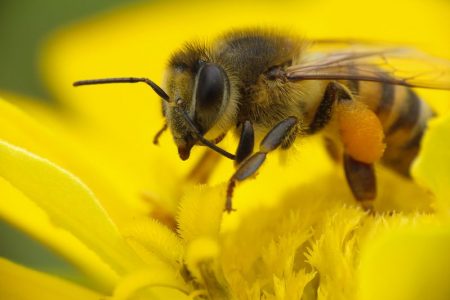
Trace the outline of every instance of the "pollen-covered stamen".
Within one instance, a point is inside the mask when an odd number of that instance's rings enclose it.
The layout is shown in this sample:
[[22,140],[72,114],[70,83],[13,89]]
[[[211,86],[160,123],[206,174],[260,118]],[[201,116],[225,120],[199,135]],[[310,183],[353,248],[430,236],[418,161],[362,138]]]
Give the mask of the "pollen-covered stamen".
[[226,282],[221,268],[217,266],[217,261],[219,257],[219,253],[220,249],[217,240],[206,237],[201,237],[192,241],[188,246],[185,259],[188,269],[194,276],[200,285],[204,287],[211,299],[230,299],[228,285]]

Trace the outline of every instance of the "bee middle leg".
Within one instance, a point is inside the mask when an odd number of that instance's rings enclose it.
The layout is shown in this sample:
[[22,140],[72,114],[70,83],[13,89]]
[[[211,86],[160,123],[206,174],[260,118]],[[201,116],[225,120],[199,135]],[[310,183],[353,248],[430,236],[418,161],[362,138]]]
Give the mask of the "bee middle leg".
[[[232,205],[232,198],[235,186],[236,186],[237,182],[245,180],[256,173],[265,160],[268,153],[273,151],[286,142],[286,139],[290,139],[292,131],[295,130],[298,121],[296,117],[288,117],[276,125],[268,132],[259,145],[259,151],[249,156],[251,152],[249,152],[250,147],[245,147],[246,151],[242,150],[247,156],[240,165],[229,181],[226,196],[226,201],[225,210],[229,213],[233,210]],[[240,144],[251,143],[249,142],[251,135],[247,133],[246,137],[241,136],[241,140]],[[240,147],[238,147],[238,154],[240,151]],[[245,130],[243,126],[242,133]]]
[[252,154],[254,146],[254,130],[252,125],[250,121],[246,120],[242,125],[240,139],[236,152],[235,166],[237,166],[241,163],[249,156]]

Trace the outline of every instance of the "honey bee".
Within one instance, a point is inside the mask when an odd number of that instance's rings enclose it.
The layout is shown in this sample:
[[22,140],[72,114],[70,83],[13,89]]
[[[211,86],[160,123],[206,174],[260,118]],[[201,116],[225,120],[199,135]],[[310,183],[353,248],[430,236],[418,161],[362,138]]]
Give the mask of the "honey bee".
[[[406,48],[390,47],[347,41],[309,41],[288,33],[275,30],[257,29],[229,31],[210,45],[199,43],[189,43],[173,54],[168,63],[163,88],[146,78],[110,78],[76,81],[75,86],[95,84],[145,82],[162,98],[163,114],[167,122],[155,137],[155,144],[163,131],[169,128],[182,160],[188,159],[193,146],[205,146],[234,161],[237,169],[229,179],[225,208],[228,212],[232,211],[232,196],[236,183],[251,177],[261,166],[269,153],[277,149],[289,149],[296,139],[317,134],[323,135],[326,147],[332,158],[343,165],[347,181],[354,197],[369,209],[376,196],[376,181],[374,165],[378,161],[403,176],[410,177],[409,168],[417,154],[428,120],[434,116],[432,109],[413,92],[412,87],[442,89],[450,89],[449,62]],[[228,131],[233,131],[240,139],[235,153],[230,153],[217,145]],[[398,66],[414,66],[414,70],[404,71]],[[258,150],[254,151],[255,140],[260,140]]]

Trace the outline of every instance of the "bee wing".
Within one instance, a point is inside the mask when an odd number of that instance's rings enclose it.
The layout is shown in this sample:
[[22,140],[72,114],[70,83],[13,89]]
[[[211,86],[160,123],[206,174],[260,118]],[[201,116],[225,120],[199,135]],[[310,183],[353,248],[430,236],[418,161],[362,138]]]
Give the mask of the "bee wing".
[[[339,50],[324,50],[316,52],[312,52],[301,59],[300,63],[287,68],[286,73],[287,79],[292,81],[307,80],[351,80],[379,82],[414,87],[450,90],[450,62],[444,59],[437,58],[426,54],[417,50],[408,48],[394,48],[378,47],[374,45],[362,46],[354,46],[350,43],[350,47],[337,48]],[[324,45],[321,41],[320,46]]]

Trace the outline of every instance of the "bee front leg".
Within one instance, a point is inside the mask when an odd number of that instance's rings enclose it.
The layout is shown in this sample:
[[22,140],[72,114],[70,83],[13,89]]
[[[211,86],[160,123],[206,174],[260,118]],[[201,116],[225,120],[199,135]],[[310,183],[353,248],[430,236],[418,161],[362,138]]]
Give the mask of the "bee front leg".
[[158,145],[159,143],[159,139],[162,134],[168,129],[168,125],[169,124],[165,123],[164,124],[160,130],[156,133],[153,139],[153,143],[154,145]]
[[[289,138],[291,133],[295,128],[298,122],[297,117],[288,117],[273,127],[260,143],[259,151],[245,159],[230,179],[228,185],[226,197],[226,203],[225,210],[229,213],[233,210],[232,205],[232,200],[233,192],[237,182],[242,181],[255,174],[265,160],[268,153],[273,151],[285,142],[286,138]],[[242,152],[248,153],[247,157],[249,154],[247,146],[246,150]],[[243,127],[242,132],[247,129]],[[241,141],[246,137],[241,137]],[[238,146],[238,153],[240,148]]]
[[254,130],[252,125],[250,121],[246,120],[242,125],[240,139],[236,152],[235,166],[237,166],[242,162],[249,156],[252,154],[254,146]]

